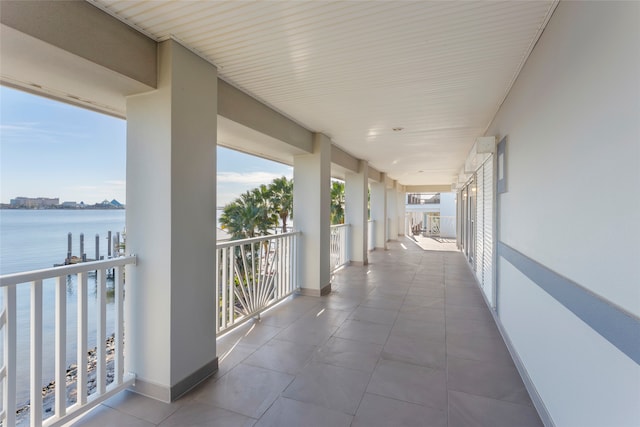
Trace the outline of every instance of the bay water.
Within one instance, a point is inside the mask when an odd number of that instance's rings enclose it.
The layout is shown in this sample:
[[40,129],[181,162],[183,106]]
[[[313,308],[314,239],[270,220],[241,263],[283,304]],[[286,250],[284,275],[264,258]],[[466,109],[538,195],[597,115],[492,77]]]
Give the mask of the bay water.
[[[95,258],[95,234],[100,236],[100,254],[107,256],[107,231],[123,233],[125,225],[125,210],[86,210],[0,210],[0,275],[47,268],[64,263],[67,251],[67,233],[73,233],[73,255],[80,256],[79,249],[80,233],[84,233],[86,258]],[[17,402],[19,407],[27,403],[29,397],[30,315],[30,284],[22,284],[17,287]],[[43,386],[54,380],[55,344],[55,279],[43,281]],[[67,310],[67,366],[76,363],[77,305],[77,275],[66,276]],[[96,298],[96,277],[89,274],[88,287],[88,348],[96,347],[96,325],[97,321]],[[107,335],[114,333],[114,307],[112,295],[113,281],[107,280]],[[4,336],[0,335],[0,358],[3,354]],[[0,292],[0,307],[4,307],[2,292]]]

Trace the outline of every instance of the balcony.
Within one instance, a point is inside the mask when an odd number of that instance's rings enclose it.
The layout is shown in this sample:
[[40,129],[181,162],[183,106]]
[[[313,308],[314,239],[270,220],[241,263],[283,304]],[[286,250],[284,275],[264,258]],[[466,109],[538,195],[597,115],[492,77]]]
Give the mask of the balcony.
[[315,425],[338,426],[446,425],[537,426],[541,423],[496,326],[462,254],[458,252],[425,251],[406,239],[390,243],[390,251],[372,251],[368,267],[344,267],[333,276],[333,292],[325,297],[291,296],[262,315],[260,320],[251,320],[218,339],[219,371],[174,403],[166,404],[127,391],[110,398],[72,426],[130,425],[140,426],[229,425],[263,425],[286,426]]

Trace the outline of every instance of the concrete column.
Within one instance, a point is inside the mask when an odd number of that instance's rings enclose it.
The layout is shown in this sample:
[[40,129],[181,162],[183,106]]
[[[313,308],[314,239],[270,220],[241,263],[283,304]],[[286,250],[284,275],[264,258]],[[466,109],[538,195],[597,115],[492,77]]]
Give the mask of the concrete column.
[[386,176],[385,174],[381,174],[381,182],[374,182],[370,184],[371,198],[370,204],[371,206],[371,219],[375,221],[375,249],[386,249],[387,223],[387,205]]
[[331,291],[330,276],[330,204],[331,140],[323,134],[315,134],[313,141],[313,150],[311,154],[300,155],[294,157],[294,216],[295,228],[302,232],[298,250],[299,268],[299,277],[302,294],[316,296],[325,295]]
[[397,185],[397,200],[398,236],[402,237],[408,234],[406,216],[406,206],[405,204],[406,194],[402,185]]
[[397,207],[397,192],[395,188],[396,185],[395,180],[392,188],[387,189],[387,213],[389,220],[389,240],[397,240],[398,232]]
[[356,265],[368,265],[368,162],[361,160],[359,162],[358,173],[347,172],[345,178],[345,215],[346,223],[350,224],[350,244],[349,253],[351,262]]
[[158,90],[127,98],[127,251],[139,256],[138,266],[126,269],[127,370],[137,374],[135,391],[165,401],[172,401],[217,370],[216,343],[214,314],[216,263],[216,151],[217,117],[217,69],[174,41],[170,40],[159,44]]

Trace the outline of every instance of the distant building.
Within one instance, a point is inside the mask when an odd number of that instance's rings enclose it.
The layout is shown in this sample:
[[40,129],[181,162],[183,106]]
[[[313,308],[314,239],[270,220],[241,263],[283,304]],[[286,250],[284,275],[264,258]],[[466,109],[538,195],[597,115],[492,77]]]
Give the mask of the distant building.
[[21,197],[17,197],[10,200],[10,208],[25,208],[34,209],[51,208],[59,206],[59,198],[44,198],[40,197],[36,198]]
[[97,203],[92,207],[96,208],[103,209],[124,209],[124,205],[114,199],[110,201],[106,199],[99,203]]
[[78,204],[74,201],[66,201],[61,204],[62,209],[63,208],[74,208],[78,207]]

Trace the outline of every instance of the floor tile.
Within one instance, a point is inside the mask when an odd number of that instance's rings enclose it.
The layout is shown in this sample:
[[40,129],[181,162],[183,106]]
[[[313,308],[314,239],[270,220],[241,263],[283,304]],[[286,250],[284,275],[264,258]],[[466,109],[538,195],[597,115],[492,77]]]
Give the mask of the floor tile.
[[476,361],[449,356],[447,360],[448,389],[510,402],[528,405],[532,405],[531,401],[524,385],[515,367],[507,366],[503,364]]
[[241,338],[238,343],[247,346],[260,347],[283,330],[280,328],[264,324],[260,321],[250,321],[248,329],[243,329]]
[[506,402],[489,398],[467,394],[461,392],[449,391],[449,427],[542,427],[543,425],[537,413],[533,407]]
[[312,345],[304,344],[281,340],[274,339],[269,342],[254,352],[252,355],[245,359],[244,363],[249,365],[261,367],[294,375],[296,374],[304,367],[311,357],[316,347]]
[[446,372],[442,370],[437,370],[421,366],[383,359],[379,362],[374,371],[366,392],[408,402],[425,405],[446,411],[447,395]]
[[182,405],[178,402],[174,403],[166,403],[126,390],[105,401],[103,404],[119,411],[150,422],[154,424],[158,424],[177,410]]
[[398,310],[402,306],[404,297],[394,296],[382,296],[379,295],[375,296],[368,296],[361,304],[361,306],[393,310]]
[[321,345],[329,339],[329,337],[339,328],[324,320],[306,319],[294,323],[277,335],[277,339],[282,340],[295,342],[310,345]]
[[366,393],[359,407],[351,427],[447,427],[447,417],[446,412],[437,409],[396,400],[384,397]]
[[369,372],[373,371],[381,354],[383,346],[379,344],[375,344],[336,337],[332,337],[329,341],[317,349],[313,357],[313,361]]
[[455,318],[464,319],[481,322],[494,322],[491,314],[487,307],[478,306],[476,307],[464,307],[458,306],[448,305],[445,310],[445,314],[447,318]]
[[511,357],[503,340],[499,338],[470,334],[462,334],[448,333],[446,343],[448,356],[454,356],[460,358],[504,364],[506,366],[513,366]]
[[407,296],[401,308],[422,308],[441,309],[445,309],[445,298],[428,297],[420,296],[415,296]]
[[229,348],[223,353],[218,352],[218,370],[214,375],[215,379],[221,377],[244,360],[254,352],[256,351],[256,347],[244,345],[238,342],[238,344]]
[[356,320],[346,320],[339,329],[335,332],[334,336],[347,339],[351,339],[376,344],[384,344],[388,337],[392,326]]
[[186,426],[195,427],[208,427],[214,425],[217,427],[250,427],[254,425],[257,419],[255,419],[217,407],[201,403],[192,402],[183,406],[174,413],[158,426],[161,427],[182,427]]
[[300,426],[311,427],[350,427],[353,416],[316,405],[282,397],[279,397],[273,404],[256,425],[256,427],[296,427]]
[[436,322],[426,322],[419,320],[408,319],[403,317],[399,317],[394,324],[390,334],[393,336],[399,336],[408,337],[418,341],[425,340],[437,340],[441,342],[441,346],[445,344],[445,327],[444,323]]
[[389,325],[393,325],[394,322],[398,314],[398,310],[390,310],[386,309],[374,308],[364,306],[360,306],[352,312],[349,316],[350,319],[364,321]]
[[316,362],[312,362],[295,379],[284,392],[282,396],[305,402],[314,404],[349,414],[354,415],[370,379],[370,374],[365,372]]
[[440,287],[441,286],[435,287],[423,287],[413,286],[409,288],[407,294],[407,298],[411,298],[413,296],[421,296],[437,298],[444,298],[445,292],[444,286]]
[[259,418],[269,407],[286,387],[290,384],[294,377],[290,375],[266,369],[243,364],[239,364],[226,375],[208,387],[199,389],[195,397],[196,401],[216,406],[254,418]]
[[155,424],[118,411],[105,405],[100,405],[81,418],[68,425],[70,427],[117,427],[121,426],[134,427],[153,427]]
[[445,323],[445,312],[444,308],[428,308],[417,306],[407,305],[403,305],[400,310],[398,315],[398,319],[409,319],[422,321],[430,323],[436,323],[444,325]]
[[424,340],[420,341],[414,339],[410,337],[394,336],[390,336],[385,345],[381,356],[385,359],[420,365],[437,369],[444,369],[446,366],[446,354],[443,342],[439,340],[431,341]]
[[301,321],[304,321],[308,319],[314,320],[318,320],[320,323],[324,322],[329,325],[336,326],[340,326],[347,318],[353,310],[340,310],[321,306],[312,310],[300,318]]
[[468,334],[498,338],[502,338],[493,320],[481,321],[475,320],[470,318],[466,318],[454,316],[446,316],[446,329],[447,333],[464,334]]

